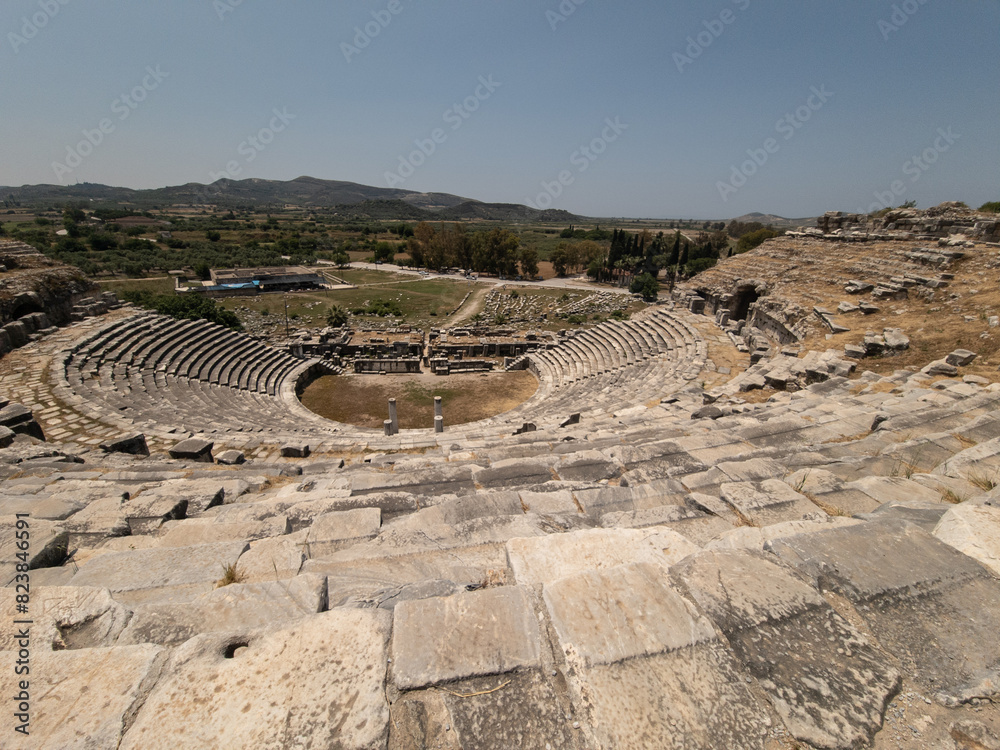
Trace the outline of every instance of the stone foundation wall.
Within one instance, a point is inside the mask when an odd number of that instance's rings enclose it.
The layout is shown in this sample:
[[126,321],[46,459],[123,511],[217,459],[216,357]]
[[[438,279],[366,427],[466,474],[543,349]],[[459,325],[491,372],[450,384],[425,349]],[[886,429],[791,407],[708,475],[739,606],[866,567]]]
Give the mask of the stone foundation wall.
[[387,373],[396,374],[421,373],[420,359],[355,359],[354,364],[354,373],[359,374]]

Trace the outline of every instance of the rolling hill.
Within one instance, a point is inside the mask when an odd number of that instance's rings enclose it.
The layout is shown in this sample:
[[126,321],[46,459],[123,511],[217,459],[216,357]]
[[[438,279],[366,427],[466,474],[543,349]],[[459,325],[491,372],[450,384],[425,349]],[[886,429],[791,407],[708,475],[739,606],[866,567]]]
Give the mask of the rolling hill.
[[299,208],[307,210],[332,210],[335,214],[363,218],[421,220],[451,220],[474,219],[493,221],[571,221],[580,218],[564,211],[541,211],[520,205],[487,203],[445,193],[423,193],[401,189],[373,187],[350,182],[326,180],[304,176],[288,181],[265,180],[253,178],[242,180],[221,179],[209,185],[194,183],[153,189],[139,190],[88,183],[64,186],[50,185],[29,185],[18,187],[0,187],[0,196],[22,206],[37,207],[75,203],[142,210],[183,206],[210,206],[216,208]]

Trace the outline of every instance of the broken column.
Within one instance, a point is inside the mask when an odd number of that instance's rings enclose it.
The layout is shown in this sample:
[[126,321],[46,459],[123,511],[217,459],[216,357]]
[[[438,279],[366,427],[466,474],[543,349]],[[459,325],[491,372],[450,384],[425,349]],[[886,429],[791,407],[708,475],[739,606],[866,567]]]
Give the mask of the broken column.
[[443,416],[435,416],[434,421],[434,427],[435,433],[443,433],[444,427]]
[[437,425],[437,420],[442,420],[442,427],[443,425],[443,416],[442,397],[438,396],[434,396],[434,404],[435,426]]
[[389,420],[391,424],[391,435],[396,435],[399,431],[396,403],[396,399],[393,398],[388,400],[389,414]]

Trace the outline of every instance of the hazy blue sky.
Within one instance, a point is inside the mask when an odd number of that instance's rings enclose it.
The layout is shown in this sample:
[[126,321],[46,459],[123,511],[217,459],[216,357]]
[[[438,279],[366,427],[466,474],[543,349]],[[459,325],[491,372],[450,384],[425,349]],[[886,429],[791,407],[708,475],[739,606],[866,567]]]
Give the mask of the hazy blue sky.
[[457,194],[487,201],[532,203],[598,216],[730,218],[753,210],[800,218],[833,209],[853,211],[913,199],[923,208],[950,199],[977,205],[1000,198],[1000,6],[999,0],[715,0],[697,3],[668,0],[347,0],[169,0],[5,0],[0,11],[0,185],[90,181],[138,188],[211,181],[215,177],[289,179],[302,175]]

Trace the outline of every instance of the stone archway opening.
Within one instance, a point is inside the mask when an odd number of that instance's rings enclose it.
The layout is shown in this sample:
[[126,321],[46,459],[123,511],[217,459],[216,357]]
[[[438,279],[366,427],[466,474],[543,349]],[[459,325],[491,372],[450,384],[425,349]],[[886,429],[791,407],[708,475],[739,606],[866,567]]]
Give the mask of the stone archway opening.
[[751,306],[758,301],[761,296],[756,287],[752,286],[745,286],[737,289],[734,295],[731,305],[731,314],[730,319],[736,321],[743,321],[747,319]]
[[29,314],[45,312],[44,307],[40,299],[34,298],[38,295],[33,295],[21,294],[13,302],[10,317],[13,320],[17,320]]

